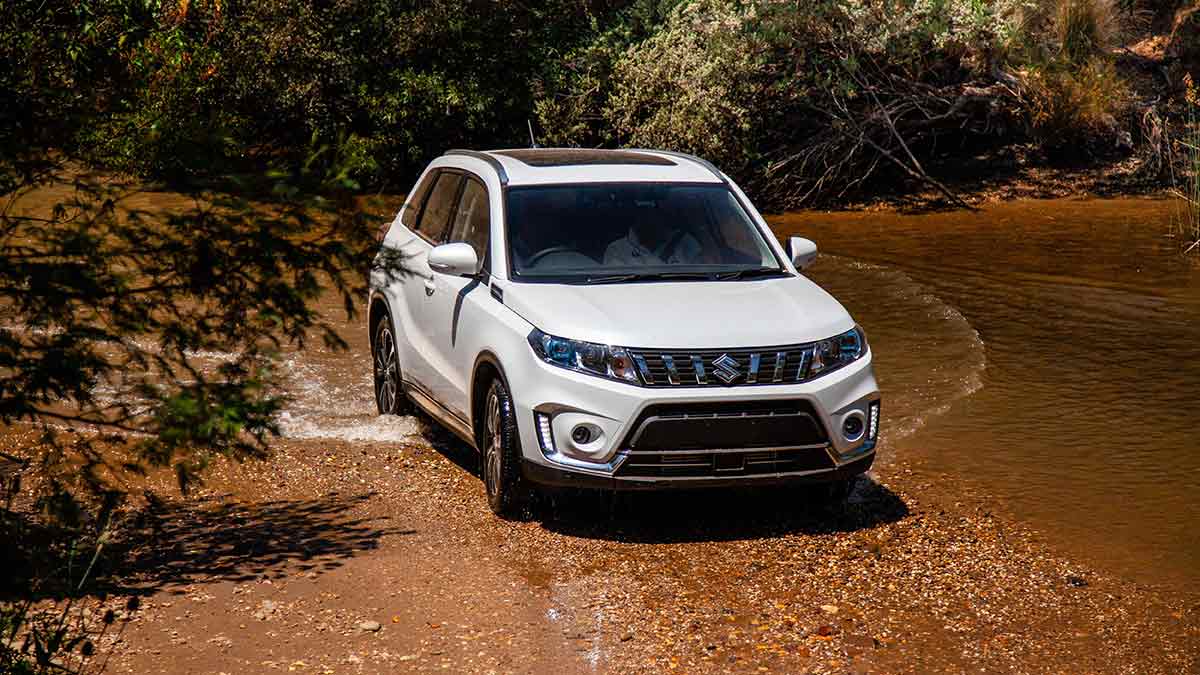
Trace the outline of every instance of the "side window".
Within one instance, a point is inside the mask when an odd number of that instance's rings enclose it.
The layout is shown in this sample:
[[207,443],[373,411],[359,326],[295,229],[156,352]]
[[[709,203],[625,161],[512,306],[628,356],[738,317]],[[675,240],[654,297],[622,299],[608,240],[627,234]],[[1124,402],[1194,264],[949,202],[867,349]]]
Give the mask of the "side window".
[[434,243],[439,243],[443,240],[462,176],[457,173],[441,172],[434,183],[419,219],[417,231]]
[[468,243],[473,247],[479,260],[485,262],[490,228],[490,206],[487,190],[481,182],[473,178],[468,178],[459,202],[450,236],[448,241]]
[[440,172],[430,170],[419,184],[415,186],[410,198],[403,207],[401,215],[401,223],[412,231],[415,227],[423,204],[433,182]]

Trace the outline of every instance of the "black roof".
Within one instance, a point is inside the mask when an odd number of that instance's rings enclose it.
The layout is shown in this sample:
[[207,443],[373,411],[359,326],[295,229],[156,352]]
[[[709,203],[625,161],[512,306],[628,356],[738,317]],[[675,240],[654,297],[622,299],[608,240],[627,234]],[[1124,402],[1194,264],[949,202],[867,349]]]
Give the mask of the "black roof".
[[585,165],[636,165],[675,166],[676,162],[664,157],[644,153],[616,150],[578,149],[570,148],[546,148],[542,149],[518,149],[494,151],[494,154],[503,155],[534,167],[551,167]]

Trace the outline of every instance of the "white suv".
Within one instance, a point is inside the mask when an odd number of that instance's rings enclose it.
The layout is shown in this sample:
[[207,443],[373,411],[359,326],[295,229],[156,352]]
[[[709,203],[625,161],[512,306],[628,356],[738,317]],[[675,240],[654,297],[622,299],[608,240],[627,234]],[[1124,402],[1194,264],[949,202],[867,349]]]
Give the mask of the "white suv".
[[816,245],[795,237],[786,253],[737,184],[703,159],[662,151],[626,150],[521,149],[484,152],[452,150],[431,163],[386,231],[370,277],[369,321],[378,407],[382,414],[401,414],[412,401],[478,450],[490,507],[501,515],[516,515],[533,488],[542,486],[632,489],[826,482],[834,499],[844,498],[853,479],[870,467],[876,452],[880,396],[865,335],[838,301],[798,272],[815,260]]

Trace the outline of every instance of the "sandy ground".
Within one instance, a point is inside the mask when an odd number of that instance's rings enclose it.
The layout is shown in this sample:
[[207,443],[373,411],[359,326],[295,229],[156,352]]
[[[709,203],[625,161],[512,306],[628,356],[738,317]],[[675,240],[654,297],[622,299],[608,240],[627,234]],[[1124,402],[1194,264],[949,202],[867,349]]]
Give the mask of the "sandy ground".
[[802,492],[643,495],[608,500],[585,496],[558,499],[521,524],[501,521],[490,515],[468,450],[425,424],[409,443],[287,441],[271,461],[218,466],[199,497],[153,503],[128,533],[129,573],[115,581],[110,603],[136,592],[143,599],[112,651],[110,673],[330,673],[435,672],[480,673],[667,672],[890,673],[911,672],[1200,673],[1200,597],[1139,587],[1056,555],[1053,544],[989,509],[986,496],[967,494],[944,477],[895,460],[859,484],[844,510],[825,510]]

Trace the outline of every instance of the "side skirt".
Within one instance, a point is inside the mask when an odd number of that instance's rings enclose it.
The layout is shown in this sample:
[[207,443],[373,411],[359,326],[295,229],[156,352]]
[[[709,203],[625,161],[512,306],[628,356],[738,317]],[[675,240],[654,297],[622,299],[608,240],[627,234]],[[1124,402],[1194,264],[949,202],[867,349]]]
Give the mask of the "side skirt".
[[443,406],[418,386],[411,382],[405,381],[403,385],[404,391],[416,405],[464,441],[473,449],[478,450],[469,424]]

